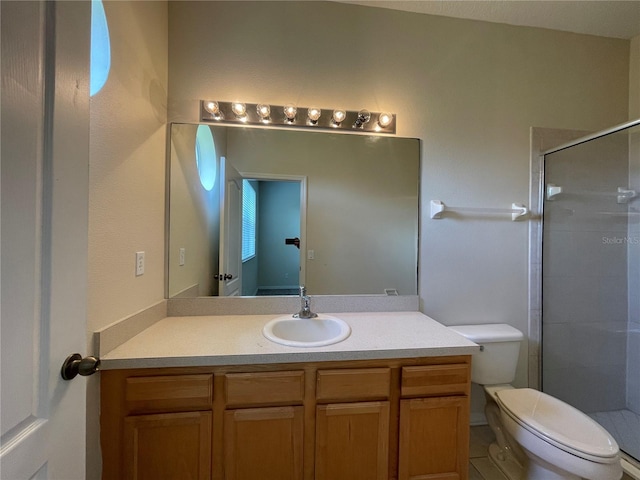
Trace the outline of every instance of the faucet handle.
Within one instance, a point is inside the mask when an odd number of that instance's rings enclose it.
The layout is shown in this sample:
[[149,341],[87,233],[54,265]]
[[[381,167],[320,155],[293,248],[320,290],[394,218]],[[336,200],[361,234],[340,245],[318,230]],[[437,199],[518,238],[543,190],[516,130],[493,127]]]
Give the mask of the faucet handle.
[[306,287],[303,285],[302,284],[299,288],[301,298],[302,297],[306,296]]

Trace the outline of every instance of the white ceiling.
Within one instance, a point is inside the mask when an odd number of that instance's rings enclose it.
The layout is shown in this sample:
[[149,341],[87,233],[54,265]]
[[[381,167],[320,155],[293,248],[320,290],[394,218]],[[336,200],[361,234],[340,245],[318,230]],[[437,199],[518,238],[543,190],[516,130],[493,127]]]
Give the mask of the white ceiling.
[[529,26],[609,37],[628,39],[640,34],[640,0],[503,0],[346,0],[341,3],[348,3],[394,9],[420,13],[478,20],[515,25]]

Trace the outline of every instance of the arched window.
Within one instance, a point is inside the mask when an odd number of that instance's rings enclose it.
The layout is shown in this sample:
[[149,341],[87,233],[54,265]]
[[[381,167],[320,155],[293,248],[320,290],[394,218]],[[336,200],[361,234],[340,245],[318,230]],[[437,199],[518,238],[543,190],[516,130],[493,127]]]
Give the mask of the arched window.
[[91,21],[91,38],[90,61],[90,96],[93,96],[99,92],[105,84],[109,75],[111,59],[109,30],[105,13],[104,6],[101,0],[92,0]]
[[209,192],[214,186],[217,174],[217,162],[216,151],[213,136],[210,129],[207,125],[199,125],[197,129],[195,145],[195,155],[197,168],[202,186]]

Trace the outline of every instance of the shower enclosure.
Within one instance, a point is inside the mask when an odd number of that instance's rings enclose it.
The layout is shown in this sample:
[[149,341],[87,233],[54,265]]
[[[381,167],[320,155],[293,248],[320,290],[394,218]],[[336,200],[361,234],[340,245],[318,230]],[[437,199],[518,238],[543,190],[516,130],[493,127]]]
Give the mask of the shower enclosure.
[[636,460],[640,460],[640,119],[544,153],[542,247],[542,299],[541,378],[543,390],[585,412],[606,428],[616,439],[622,451]]

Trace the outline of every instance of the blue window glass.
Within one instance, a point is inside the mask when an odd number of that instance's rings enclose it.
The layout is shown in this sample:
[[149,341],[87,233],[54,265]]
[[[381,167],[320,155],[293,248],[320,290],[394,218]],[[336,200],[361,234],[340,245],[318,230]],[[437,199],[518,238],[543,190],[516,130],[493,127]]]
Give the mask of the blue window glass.
[[195,155],[197,168],[202,186],[208,191],[212,190],[217,176],[217,160],[214,140],[210,128],[206,125],[199,125],[197,129],[195,147]]
[[243,190],[242,194],[243,198],[242,207],[242,261],[244,262],[256,256],[256,229],[257,211],[256,194],[255,190],[249,181],[243,179]]
[[111,61],[110,42],[109,32],[105,13],[104,6],[101,0],[92,0],[91,21],[91,40],[90,63],[90,96],[93,96],[100,91],[106,82],[109,74]]

